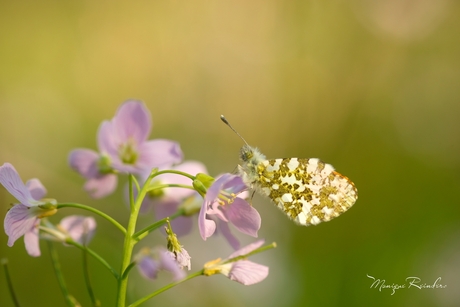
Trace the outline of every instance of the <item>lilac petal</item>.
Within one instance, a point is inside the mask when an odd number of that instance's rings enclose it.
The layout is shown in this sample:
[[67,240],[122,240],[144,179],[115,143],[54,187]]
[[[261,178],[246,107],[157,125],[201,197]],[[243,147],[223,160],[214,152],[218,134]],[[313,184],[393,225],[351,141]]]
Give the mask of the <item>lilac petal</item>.
[[97,134],[97,139],[99,151],[104,154],[108,154],[112,159],[118,159],[118,147],[123,143],[117,136],[114,131],[113,124],[109,121],[103,121],[99,127]]
[[265,240],[261,239],[242,248],[236,251],[230,255],[227,259],[229,259],[244,255],[249,253],[255,250],[260,247],[264,244]]
[[186,249],[182,247],[180,253],[179,251],[176,255],[176,261],[181,269],[185,267],[189,270],[191,269],[191,262],[190,260],[191,258]]
[[243,180],[240,176],[233,176],[232,178],[228,178],[228,179],[224,184],[222,188],[224,190],[229,190],[233,193],[238,194],[243,191],[248,189],[247,188],[247,187]]
[[73,215],[62,219],[59,225],[66,231],[73,240],[81,244],[87,244],[93,237],[96,226],[96,222],[93,217],[89,217]]
[[130,140],[134,140],[138,145],[145,141],[148,137],[152,128],[152,121],[150,112],[141,101],[130,100],[132,101],[127,101],[122,104],[117,111],[115,116],[112,120],[114,131],[119,139],[124,143]]
[[39,200],[45,197],[47,191],[46,189],[40,181],[40,180],[35,178],[27,181],[26,184],[27,189],[29,190],[31,195],[35,200]]
[[179,265],[176,261],[174,256],[171,252],[164,250],[163,252],[163,250],[159,252],[161,267],[165,270],[171,272],[173,275],[173,281],[177,281],[185,277],[186,273],[182,270],[180,269]]
[[234,263],[230,272],[228,276],[230,280],[236,281],[244,285],[250,285],[263,281],[268,275],[270,269],[266,266],[262,265],[246,260],[241,260],[243,261],[238,261]]
[[9,238],[8,241],[8,246],[12,247],[15,241],[26,233],[32,230],[35,224],[38,219],[33,216],[29,216],[28,207],[22,204],[17,204],[8,211],[5,217],[4,224],[4,229]]
[[216,224],[213,220],[206,219],[206,202],[203,203],[205,204],[201,207],[198,219],[199,232],[203,240],[205,240],[209,237],[215,232],[216,228]]
[[112,193],[115,189],[117,185],[117,175],[113,174],[106,175],[90,179],[85,183],[84,188],[90,195],[92,197],[97,199],[108,195]]
[[136,161],[137,167],[141,170],[150,169],[156,167],[168,167],[174,164],[180,163],[183,158],[183,154],[179,144],[173,141],[162,139],[154,139],[140,144],[138,149],[140,154],[137,163]]
[[254,237],[257,237],[257,233],[260,228],[261,224],[261,219],[259,214],[256,209],[251,206],[244,200],[240,198],[236,198],[232,204],[224,206],[223,207],[224,212],[230,222],[241,232]]
[[153,259],[148,256],[144,256],[138,263],[138,269],[142,276],[148,279],[156,279],[158,273],[160,269],[160,263],[157,261]]
[[206,194],[205,198],[208,202],[212,202],[217,198],[223,187],[225,183],[237,176],[227,173],[225,173],[214,182],[208,190]]
[[33,257],[37,257],[41,255],[41,253],[39,245],[38,226],[40,222],[38,219],[37,219],[32,230],[25,233],[24,238],[25,247],[28,254]]
[[217,217],[221,220],[227,223],[228,223],[228,220],[226,216],[222,210],[220,209],[223,208],[218,202],[213,202],[209,207],[206,213],[209,215],[212,215]]
[[240,243],[238,239],[232,234],[228,225],[228,223],[226,223],[220,222],[222,223],[218,223],[219,227],[219,229],[222,234],[233,248],[236,250],[240,248]]
[[32,197],[29,191],[22,181],[19,175],[13,166],[9,163],[4,163],[0,168],[0,182],[8,191],[11,194],[21,203],[26,206],[30,207],[36,205],[37,201]]
[[99,158],[99,154],[95,151],[88,149],[75,149],[69,154],[68,161],[70,167],[81,175],[86,178],[93,178],[98,176],[99,172],[97,163]]

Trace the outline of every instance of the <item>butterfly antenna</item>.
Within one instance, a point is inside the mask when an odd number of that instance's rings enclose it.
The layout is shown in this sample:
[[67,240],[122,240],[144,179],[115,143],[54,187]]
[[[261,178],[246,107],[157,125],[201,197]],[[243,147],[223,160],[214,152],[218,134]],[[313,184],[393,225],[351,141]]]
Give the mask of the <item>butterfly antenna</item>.
[[224,116],[225,115],[221,115],[220,118],[224,123],[240,137],[247,146],[249,146],[249,145],[241,135],[233,128]]

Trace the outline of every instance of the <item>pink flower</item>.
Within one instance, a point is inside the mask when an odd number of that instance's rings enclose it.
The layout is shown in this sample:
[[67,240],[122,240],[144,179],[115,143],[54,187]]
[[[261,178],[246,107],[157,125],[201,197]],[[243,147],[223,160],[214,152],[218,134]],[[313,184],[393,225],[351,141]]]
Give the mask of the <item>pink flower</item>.
[[6,163],[0,167],[0,183],[20,202],[15,205],[7,212],[4,223],[4,229],[9,238],[8,241],[8,246],[12,246],[17,239],[24,235],[24,240],[26,249],[29,255],[36,257],[40,255],[38,232],[38,227],[40,222],[40,218],[53,215],[57,212],[55,200],[47,200],[39,201],[46,195],[46,190],[38,179],[31,179],[24,184],[14,167],[10,163]]
[[151,280],[156,279],[159,272],[163,270],[168,271],[173,274],[173,280],[176,281],[181,279],[185,277],[186,275],[184,271],[182,271],[175,259],[173,254],[164,248],[160,247],[152,250],[147,249],[143,249],[140,253],[137,258],[138,269],[141,275],[146,278]]
[[238,197],[239,193],[248,190],[241,177],[230,174],[224,174],[213,183],[207,192],[199,214],[198,223],[201,236],[204,241],[216,231],[216,221],[219,221],[219,228],[225,237],[235,249],[239,248],[239,242],[231,233],[227,223],[233,224],[238,231],[257,238],[257,232],[260,228],[261,224],[261,219],[259,213],[249,204],[242,198]]
[[231,254],[228,258],[221,260],[220,258],[206,263],[204,267],[204,275],[210,276],[218,273],[222,274],[232,280],[240,283],[244,285],[251,285],[262,281],[268,276],[269,270],[268,266],[261,265],[248,260],[244,257],[233,262],[232,259],[238,257],[246,255],[263,245],[264,240],[259,240]]
[[139,174],[157,167],[159,168],[181,162],[183,155],[178,143],[166,139],[147,140],[152,127],[151,114],[141,101],[130,100],[122,104],[117,111],[114,118],[109,121],[105,121],[100,125],[98,133],[98,141],[99,153],[89,149],[77,149],[72,151],[69,156],[69,163],[71,167],[87,179],[84,189],[94,198],[103,197],[113,192],[117,184],[116,172]]
[[93,217],[89,217],[74,215],[68,216],[62,219],[57,228],[63,231],[67,235],[74,241],[85,245],[89,243],[93,236],[96,228],[96,222]]

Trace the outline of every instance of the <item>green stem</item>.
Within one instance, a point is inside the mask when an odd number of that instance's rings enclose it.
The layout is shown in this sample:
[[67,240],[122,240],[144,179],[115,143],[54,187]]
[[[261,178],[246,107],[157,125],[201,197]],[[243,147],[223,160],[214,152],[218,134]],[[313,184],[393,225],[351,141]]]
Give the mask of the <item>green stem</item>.
[[53,265],[54,270],[60,287],[66,301],[67,305],[71,307],[76,307],[81,305],[76,301],[76,300],[69,292],[66,285],[61,269],[59,260],[57,252],[52,242],[51,241],[47,241],[51,258]]
[[6,258],[2,258],[1,261],[1,263],[4,269],[5,273],[5,275],[9,291],[15,307],[20,307],[20,305],[14,290],[12,282],[10,276],[8,268],[8,261]]
[[154,190],[167,188],[172,187],[177,187],[181,188],[190,189],[195,191],[195,188],[192,186],[185,185],[181,184],[159,184],[161,185],[157,185],[148,189],[147,192],[150,192]]
[[225,264],[238,261],[244,259],[248,258],[248,257],[265,251],[274,248],[276,248],[277,245],[276,242],[273,242],[273,243],[266,245],[256,249],[253,251],[246,254],[235,257],[227,260],[228,261],[223,262],[223,264]]
[[187,173],[176,170],[164,170],[157,172],[153,174],[150,179],[151,179],[159,175],[168,173],[181,175],[185,177],[190,178],[192,181],[196,179],[196,176],[191,175]]
[[137,232],[133,234],[133,239],[139,241],[142,239],[151,232],[155,230],[165,224],[166,224],[167,219],[172,220],[184,214],[184,210],[182,209],[177,210],[174,214],[170,216],[157,221],[154,223]]
[[82,251],[83,271],[84,277],[87,290],[91,300],[92,304],[92,306],[96,307],[100,307],[100,303],[95,296],[91,283],[89,271],[88,258],[88,254],[86,250]]
[[[129,175],[128,179],[129,181],[129,190],[130,208],[131,212],[125,236],[124,244],[123,248],[122,261],[120,273],[120,277],[118,280],[117,307],[124,307],[126,300],[126,295],[128,280],[128,274],[124,274],[128,268],[131,262],[132,254],[134,246],[137,242],[133,237],[133,235],[135,232],[137,220],[141,205],[144,198],[147,192],[148,185],[144,185],[140,191],[135,202],[134,203],[133,188],[133,175]],[[147,180],[149,181],[153,175],[152,173]]]
[[78,208],[92,212],[102,217],[113,224],[116,227],[124,234],[126,234],[126,229],[114,219],[108,215],[103,212],[96,209],[95,208],[80,204],[76,203],[61,203],[57,205],[57,209],[68,207]]
[[173,287],[191,279],[199,276],[203,275],[204,270],[201,270],[189,275],[183,279],[179,281],[171,283],[144,297],[129,305],[128,307],[136,307],[159,294]]
[[115,269],[103,258],[91,249],[80,244],[70,239],[68,239],[65,243],[76,247],[82,250],[87,252],[97,260],[111,272],[113,276],[117,279],[119,278],[119,275]]

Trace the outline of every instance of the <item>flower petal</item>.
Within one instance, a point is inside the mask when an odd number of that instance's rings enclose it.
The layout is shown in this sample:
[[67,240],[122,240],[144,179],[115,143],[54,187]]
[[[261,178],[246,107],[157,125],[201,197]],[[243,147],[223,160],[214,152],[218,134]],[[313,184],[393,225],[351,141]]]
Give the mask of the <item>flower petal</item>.
[[240,261],[236,261],[233,265],[230,271],[228,276],[230,280],[236,281],[244,285],[251,285],[262,281],[267,277],[270,269],[266,266],[259,264],[246,260],[242,260]]
[[199,231],[201,236],[203,240],[205,240],[209,237],[215,232],[216,228],[216,224],[213,220],[206,219],[206,201],[204,201],[204,203],[200,210],[198,221]]
[[28,210],[30,208],[22,204],[17,204],[10,209],[7,213],[5,217],[4,224],[4,229],[9,238],[8,241],[8,246],[13,246],[14,242],[19,238],[25,234],[33,229],[38,219],[34,216],[30,216]]
[[139,158],[136,164],[139,170],[150,169],[156,167],[168,167],[174,164],[180,163],[183,158],[183,154],[179,144],[176,142],[164,139],[156,139],[141,143],[138,148],[139,152]]
[[24,241],[26,250],[29,255],[33,257],[37,257],[41,255],[41,253],[39,245],[39,238],[38,233],[39,231],[38,226],[40,222],[38,219],[37,219],[32,230],[25,233],[24,236]]
[[90,179],[85,183],[84,188],[90,195],[92,197],[97,199],[108,195],[112,193],[115,189],[117,185],[117,176],[114,174],[109,174],[98,177]]
[[46,189],[40,181],[40,180],[35,178],[27,181],[26,184],[27,189],[29,190],[31,195],[35,200],[39,200],[45,197],[47,191]]
[[218,223],[219,229],[222,234],[233,248],[236,250],[240,248],[240,243],[238,239],[232,234],[228,225],[228,223],[223,222],[219,222],[221,223]]
[[219,177],[218,177],[208,190],[206,194],[205,198],[208,202],[212,202],[216,199],[223,188],[224,184],[225,184],[234,177],[238,177],[235,175],[233,175],[229,173],[226,173]]
[[172,273],[173,275],[173,281],[177,281],[185,277],[186,273],[179,267],[179,265],[175,259],[174,255],[170,252],[165,250],[161,250],[159,253],[160,261],[162,269],[163,269]]
[[144,256],[138,263],[138,269],[142,276],[148,279],[156,279],[158,273],[160,269],[160,263],[157,261],[153,259],[148,256]]
[[59,224],[68,234],[73,240],[81,244],[87,244],[93,237],[96,226],[96,222],[93,217],[89,217],[74,215],[63,218]]
[[88,149],[75,149],[69,154],[68,161],[70,167],[81,175],[86,178],[93,178],[98,176],[99,172],[97,163],[99,158],[99,154],[95,151]]
[[247,187],[243,180],[240,176],[233,175],[232,177],[228,177],[227,181],[224,184],[222,188],[222,189],[226,190],[230,190],[232,193],[237,194],[238,194],[247,189]]
[[257,233],[260,228],[261,224],[261,219],[259,213],[243,199],[237,197],[231,204],[223,206],[222,207],[226,216],[231,223],[241,232],[249,235],[257,238]]
[[117,136],[114,131],[113,123],[109,121],[103,121],[98,128],[97,137],[98,148],[101,153],[109,155],[113,159],[118,159],[118,148],[122,142]]
[[131,100],[123,103],[117,111],[115,116],[112,120],[114,131],[119,139],[124,143],[130,140],[135,140],[137,144],[143,143],[148,137],[152,128],[152,121],[150,112],[141,101]]
[[37,201],[32,197],[29,191],[21,179],[19,175],[13,166],[9,163],[4,163],[0,168],[0,182],[8,191],[11,194],[21,203],[26,206],[30,207],[36,205],[37,205]]

